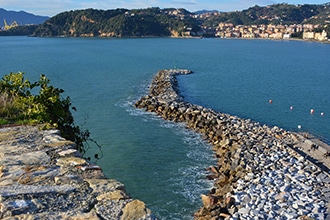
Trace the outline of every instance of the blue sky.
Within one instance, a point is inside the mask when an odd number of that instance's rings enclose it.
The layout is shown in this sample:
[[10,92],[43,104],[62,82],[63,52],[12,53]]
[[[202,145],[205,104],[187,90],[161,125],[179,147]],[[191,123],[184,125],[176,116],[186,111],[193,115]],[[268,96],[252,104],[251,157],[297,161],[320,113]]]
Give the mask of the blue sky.
[[184,8],[192,12],[203,9],[223,11],[232,11],[246,9],[252,6],[257,5],[262,6],[285,2],[291,4],[322,4],[330,1],[330,0],[289,0],[285,1],[281,0],[0,0],[0,8],[3,8],[7,10],[24,11],[38,15],[53,16],[61,12],[70,10],[91,8],[100,9],[110,9],[123,8],[132,9],[152,7],[169,8],[169,7],[178,8]]

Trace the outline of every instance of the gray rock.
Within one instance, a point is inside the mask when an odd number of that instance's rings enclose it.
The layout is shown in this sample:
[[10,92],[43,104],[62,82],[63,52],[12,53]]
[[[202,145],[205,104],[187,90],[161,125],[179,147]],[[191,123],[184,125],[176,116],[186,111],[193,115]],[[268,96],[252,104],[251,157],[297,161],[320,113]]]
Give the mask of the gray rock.
[[[98,215],[105,219],[120,219],[123,214],[123,209],[127,203],[133,201],[126,194],[124,185],[115,180],[106,179],[100,168],[93,165],[81,157],[75,148],[75,145],[59,136],[59,132],[55,130],[45,131],[40,131],[38,127],[26,126],[21,126],[2,129],[0,127],[0,218],[15,219],[99,219]],[[142,216],[141,219],[151,219],[151,215],[148,211],[148,215]]]
[[[161,115],[164,119],[184,122],[190,128],[203,134],[214,147],[218,162],[219,173],[227,173],[232,184],[225,190],[232,191],[236,194],[238,206],[242,207],[233,215],[237,218],[249,219],[256,218],[262,219],[277,218],[289,219],[309,214],[313,211],[317,211],[322,214],[327,212],[319,207],[312,206],[317,201],[328,203],[324,198],[329,198],[330,192],[325,190],[330,188],[329,184],[330,180],[329,176],[312,164],[296,150],[294,145],[302,142],[298,134],[289,132],[275,126],[271,128],[265,125],[218,112],[196,105],[183,102],[183,98],[177,93],[177,82],[175,78],[177,74],[184,74],[184,71],[162,70],[156,75],[151,85],[150,96],[155,99],[161,99],[163,105]],[[218,192],[225,194],[221,179],[223,175],[219,175],[216,187]],[[144,109],[150,98],[146,99],[143,98],[134,105]],[[205,207],[197,214],[212,215],[207,210],[212,208]],[[200,216],[196,219],[203,219],[204,216]],[[156,105],[149,109],[156,109]]]

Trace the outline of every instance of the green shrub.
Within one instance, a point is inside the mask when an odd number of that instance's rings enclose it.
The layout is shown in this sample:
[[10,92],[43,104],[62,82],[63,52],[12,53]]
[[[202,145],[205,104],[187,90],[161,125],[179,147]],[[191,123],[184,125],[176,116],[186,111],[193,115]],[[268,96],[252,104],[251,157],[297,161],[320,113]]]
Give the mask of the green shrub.
[[7,119],[10,118],[12,113],[17,111],[14,105],[13,99],[8,93],[4,92],[2,93],[0,93],[0,115],[1,119],[0,120],[0,125],[9,123]]
[[87,130],[82,130],[74,124],[74,119],[70,110],[75,110],[75,108],[71,106],[71,102],[69,97],[64,98],[60,95],[65,91],[50,85],[50,80],[45,75],[41,75],[38,81],[33,83],[24,78],[24,72],[6,74],[0,82],[0,124],[4,124],[8,123],[15,124],[44,124],[44,128],[55,128],[60,130],[63,137],[76,143],[78,150],[84,154],[89,147],[84,146],[88,140],[98,144],[90,138],[90,132]]

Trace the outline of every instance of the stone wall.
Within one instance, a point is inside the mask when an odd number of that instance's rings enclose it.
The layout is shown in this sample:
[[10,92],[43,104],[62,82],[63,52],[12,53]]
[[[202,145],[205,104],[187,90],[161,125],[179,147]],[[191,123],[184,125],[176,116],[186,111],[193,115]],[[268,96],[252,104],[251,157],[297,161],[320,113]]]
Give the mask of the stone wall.
[[125,186],[121,183],[115,180],[106,178],[99,166],[91,164],[88,160],[84,159],[76,149],[75,144],[62,138],[57,130],[40,131],[37,126],[16,126],[12,127],[0,128],[0,219],[124,219],[152,219],[151,212],[142,201],[131,198],[125,191]]
[[[214,180],[214,186],[207,195],[202,195],[203,207],[195,213],[195,219],[216,219],[220,217],[253,218],[266,219],[281,216],[289,219],[293,218],[315,216],[322,218],[327,214],[325,197],[330,195],[329,185],[330,181],[329,176],[323,174],[321,170],[313,166],[293,150],[295,144],[299,142],[296,134],[284,130],[277,127],[269,127],[258,123],[215,111],[211,109],[185,102],[178,92],[176,76],[180,74],[191,74],[189,70],[176,70],[161,70],[154,78],[150,86],[149,94],[137,101],[135,107],[144,109],[149,112],[153,112],[167,120],[185,123],[188,128],[203,134],[204,138],[211,144],[218,160],[217,164],[209,168],[210,172],[208,178]],[[309,202],[301,202],[299,206],[294,203],[298,200],[307,200],[298,196],[301,192],[301,186],[313,191],[314,195],[308,194]],[[292,180],[303,183],[294,185],[287,182],[288,175]],[[325,196],[316,197],[314,194],[320,194],[317,187],[321,187]],[[322,206],[316,206],[313,201],[317,199],[323,201]],[[308,185],[304,185],[303,181],[312,181],[313,189]],[[292,170],[280,170],[288,165],[292,166]],[[265,175],[268,185],[263,184]],[[252,191],[257,187],[252,184],[257,184],[260,189]],[[298,177],[296,175],[298,168],[301,172]],[[262,193],[263,199],[259,198]]]

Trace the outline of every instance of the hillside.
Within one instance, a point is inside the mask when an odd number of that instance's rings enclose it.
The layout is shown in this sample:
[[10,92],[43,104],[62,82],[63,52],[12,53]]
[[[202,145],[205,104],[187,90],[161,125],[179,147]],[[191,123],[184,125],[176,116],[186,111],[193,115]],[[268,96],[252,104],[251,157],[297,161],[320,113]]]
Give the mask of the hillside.
[[247,25],[270,24],[279,24],[288,25],[292,24],[313,23],[317,22],[321,24],[330,23],[330,3],[325,4],[321,5],[310,5],[306,4],[302,5],[293,5],[282,3],[284,4],[276,4],[268,6],[262,7],[257,5],[242,11],[220,13],[219,15],[211,16],[204,20],[204,25],[211,26],[217,26],[221,22],[227,23],[231,23],[235,25]]
[[79,10],[61,13],[51,18],[37,28],[34,34],[36,36],[96,36],[119,37],[132,37],[155,36],[181,36],[186,30],[197,31],[200,29],[196,21],[192,16],[193,14],[184,9],[171,9],[149,8],[147,9],[128,10],[126,9],[104,10],[86,9],[88,10]]
[[[242,25],[247,26],[251,25],[270,24],[274,25],[311,24],[320,24],[321,29],[317,30],[322,33],[322,26],[328,33],[328,37],[330,34],[330,16],[330,3],[319,5],[312,4],[294,5],[284,3],[261,7],[256,5],[245,10],[232,12],[204,11],[204,10],[192,13],[184,9],[177,9],[173,8],[161,9],[157,7],[144,9],[136,9],[132,10],[124,9],[100,10],[92,9],[78,10],[63,12],[45,21],[46,17],[36,16],[33,17],[41,20],[29,20],[26,17],[22,23],[23,16],[15,18],[20,28],[11,30],[5,33],[0,31],[0,35],[11,35],[27,33],[29,35],[47,37],[59,36],[78,37],[143,37],[154,36],[158,37],[171,36],[177,37],[192,36],[205,36],[214,37],[217,28],[220,22],[235,25],[233,26]],[[29,28],[29,32],[22,30],[21,24],[33,23],[42,22],[38,27]],[[10,12],[24,15],[29,13],[19,12]],[[8,16],[7,23],[14,21]],[[0,15],[4,10],[0,10]]]
[[41,24],[50,18],[45,16],[40,16],[29,13],[22,11],[17,12],[15,11],[8,11],[2,8],[0,8],[0,26],[4,27],[4,19],[6,20],[8,24],[10,24],[15,21],[16,21],[18,25],[40,24]]
[[201,12],[192,13],[184,9],[167,9],[153,8],[134,10],[123,9],[107,10],[100,10],[90,9],[65,12],[59,14],[51,18],[37,28],[33,36],[88,36],[125,37],[162,36],[194,36],[207,35],[214,36],[208,31],[216,28],[220,22],[231,23],[235,25],[278,24],[288,25],[292,24],[313,23],[325,24],[330,23],[330,4],[316,5],[292,5],[291,4],[276,4],[264,7],[256,6],[250,8],[242,11],[228,12],[201,13]]

